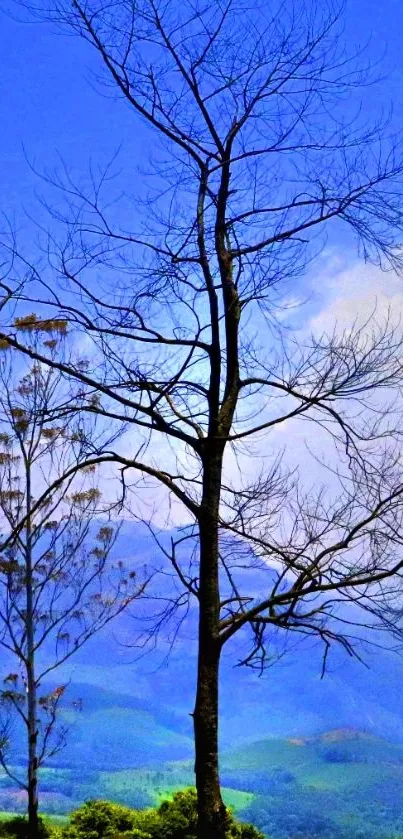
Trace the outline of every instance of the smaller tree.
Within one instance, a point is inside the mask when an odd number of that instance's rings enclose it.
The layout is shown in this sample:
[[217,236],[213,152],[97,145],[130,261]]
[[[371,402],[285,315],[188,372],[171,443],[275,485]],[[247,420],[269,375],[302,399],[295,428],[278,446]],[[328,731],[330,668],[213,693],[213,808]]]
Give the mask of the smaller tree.
[[[36,363],[21,373],[21,358],[15,353],[2,352],[0,361],[0,522],[7,536],[7,547],[0,556],[0,645],[7,653],[7,672],[1,693],[0,762],[9,777],[27,792],[29,833],[31,839],[39,837],[38,802],[38,769],[64,745],[66,731],[57,715],[67,686],[60,683],[46,688],[44,682],[91,637],[120,613],[144,591],[145,581],[139,584],[134,569],[127,573],[123,563],[113,563],[111,555],[118,531],[109,518],[96,518],[106,510],[101,505],[101,494],[94,479],[96,466],[87,461],[96,430],[94,424],[84,423],[78,413],[63,420],[63,402],[67,397],[61,375]],[[27,769],[25,778],[13,767],[10,749],[12,729],[17,720],[26,733]],[[33,344],[45,340],[51,353],[61,352],[63,324],[53,322],[32,333]]]

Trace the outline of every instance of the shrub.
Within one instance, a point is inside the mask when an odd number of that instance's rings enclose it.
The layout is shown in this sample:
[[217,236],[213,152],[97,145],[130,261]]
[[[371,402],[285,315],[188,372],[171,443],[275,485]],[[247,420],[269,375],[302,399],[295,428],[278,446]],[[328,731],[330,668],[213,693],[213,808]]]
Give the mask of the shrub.
[[[197,801],[195,789],[188,789],[174,794],[172,800],[163,802],[156,812],[158,819],[151,823],[144,822],[144,829],[150,832],[152,839],[197,839]],[[229,810],[228,817],[228,839],[263,839],[263,835],[251,825],[238,823]],[[150,815],[154,811],[149,811]]]
[[[100,800],[88,801],[72,815],[70,825],[63,833],[64,839],[197,839],[197,804],[196,793],[192,788],[174,794],[172,800],[163,802],[158,808],[140,811],[132,810],[123,806]],[[263,839],[263,835],[251,825],[238,823],[229,810],[228,817],[228,830],[227,839]]]
[[135,812],[128,808],[111,802],[100,800],[90,800],[72,814],[69,827],[63,831],[63,836],[67,839],[113,839],[120,834],[129,834],[133,833]]
[[[28,822],[26,818],[22,816],[18,816],[0,822],[0,837],[10,837],[10,839],[30,839],[28,829]],[[59,829],[46,824],[40,819],[40,834],[41,839],[57,839],[62,835]]]

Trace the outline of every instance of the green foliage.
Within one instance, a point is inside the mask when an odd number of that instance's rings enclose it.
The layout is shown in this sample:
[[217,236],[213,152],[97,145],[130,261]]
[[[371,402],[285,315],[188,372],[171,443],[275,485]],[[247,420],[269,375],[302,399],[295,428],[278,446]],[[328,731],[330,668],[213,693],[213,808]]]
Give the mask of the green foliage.
[[47,839],[63,839],[63,833],[62,829],[58,826],[52,826],[47,826]]
[[[144,827],[148,830],[153,839],[197,839],[197,803],[196,792],[193,788],[174,793],[171,801],[163,801],[156,811],[148,811],[153,820],[150,824],[145,823]],[[230,811],[228,811],[228,830],[227,839],[263,839],[263,835],[251,825],[237,822]],[[155,812],[158,818],[155,821]]]
[[69,827],[62,833],[66,839],[105,839],[113,839],[118,835],[126,834],[134,829],[134,812],[128,808],[111,802],[99,800],[92,800],[87,802],[72,814]]
[[[174,793],[172,800],[162,802],[157,811],[159,822],[150,832],[153,839],[197,839],[197,803],[196,792],[193,788]],[[237,822],[230,811],[228,811],[228,828],[227,839],[263,839],[263,835],[251,825]]]
[[0,837],[16,837],[16,839],[27,839],[28,835],[28,826],[26,818],[20,816],[3,821],[0,825]]
[[[28,822],[26,818],[22,816],[18,816],[0,822],[0,837],[8,837],[11,839],[30,839],[28,828]],[[40,819],[39,821],[40,827],[39,833],[40,839],[61,839],[62,834],[59,828],[51,826]]]
[[[193,788],[175,793],[171,801],[164,801],[159,807],[142,811],[137,811],[105,801],[98,800],[88,801],[72,815],[70,825],[63,832],[64,839],[196,839],[197,831],[196,793]],[[229,811],[227,839],[263,839],[263,835],[251,825],[236,822]]]
[[161,822],[160,833],[161,839],[192,839],[196,836],[197,824],[196,793],[192,789],[176,792],[171,801],[163,801],[157,811]]

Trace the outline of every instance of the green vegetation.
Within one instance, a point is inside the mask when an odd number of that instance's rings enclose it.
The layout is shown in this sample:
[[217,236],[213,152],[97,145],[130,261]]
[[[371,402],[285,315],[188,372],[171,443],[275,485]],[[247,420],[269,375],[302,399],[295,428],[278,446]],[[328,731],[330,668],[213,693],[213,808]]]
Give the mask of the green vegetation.
[[[0,837],[11,837],[11,839],[30,839],[27,817],[21,816],[16,816],[12,818],[8,817],[0,821]],[[39,818],[39,835],[40,839],[61,839],[63,830],[50,820]]]
[[[223,756],[221,773],[224,801],[241,820],[255,824],[269,839],[396,839],[403,836],[403,747],[361,732],[346,729],[333,731],[314,737],[284,739],[274,738],[250,743]],[[119,811],[137,812],[136,830],[142,830],[151,821],[164,801],[176,802],[178,791],[193,784],[192,761],[181,760],[160,764],[159,768],[148,766],[117,771],[99,771],[88,767],[77,772],[76,768],[47,768],[41,772],[41,797],[48,813],[67,814],[76,809],[80,814],[83,800],[100,799],[114,802]],[[0,775],[0,805],[7,809],[2,802],[9,801],[8,809],[22,813],[26,804],[19,792],[10,790],[9,780]],[[61,830],[67,827],[67,815],[64,822],[56,821],[56,815],[51,815],[54,839],[62,835]],[[71,822],[69,839],[74,836]]]
[[[63,828],[41,821],[41,839],[124,839],[189,839],[196,839],[197,814],[196,807],[196,793],[193,788],[174,793],[171,800],[163,801],[158,808],[137,811],[108,801],[98,800],[88,801],[72,814],[69,824]],[[227,839],[263,839],[263,835],[251,825],[237,822],[228,810],[228,822]],[[15,839],[29,839],[27,820],[21,816],[1,822],[0,827],[0,837],[15,837]]]
[[[194,789],[175,792],[171,800],[163,801],[159,807],[142,811],[137,811],[104,801],[89,801],[73,814],[69,825],[63,832],[63,839],[113,839],[119,836],[136,837],[136,839],[196,839],[197,818],[196,803],[196,793]],[[236,822],[229,810],[228,815],[228,839],[263,839],[262,834],[251,825]]]
[[268,740],[256,743],[235,752],[226,759],[222,779],[225,784],[255,793],[250,805],[239,810],[243,818],[250,820],[272,839],[397,839],[403,832],[403,748],[363,733],[340,730],[319,737],[284,740]]

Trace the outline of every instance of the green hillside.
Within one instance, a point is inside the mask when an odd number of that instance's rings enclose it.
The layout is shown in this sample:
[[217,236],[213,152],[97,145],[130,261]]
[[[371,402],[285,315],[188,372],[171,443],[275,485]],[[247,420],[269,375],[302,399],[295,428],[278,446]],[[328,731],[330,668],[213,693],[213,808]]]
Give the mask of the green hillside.
[[317,737],[282,740],[265,740],[234,752],[224,758],[222,777],[224,784],[254,793],[254,799],[248,807],[242,809],[242,816],[252,821],[272,839],[391,839],[403,834],[403,747],[351,730],[336,730]]
[[190,755],[192,750],[192,742],[190,738],[161,723],[152,713],[139,708],[124,708],[113,706],[88,712],[79,717],[73,712],[63,714],[64,719],[70,722],[74,729],[66,749],[60,758],[69,766],[83,761],[93,769],[120,769],[146,765]]
[[[221,773],[225,799],[243,819],[253,822],[272,839],[395,839],[403,834],[403,745],[351,728],[333,729],[319,735],[307,736],[303,718],[294,717],[290,737],[266,737],[245,742],[246,736],[254,736],[258,715],[256,711],[233,737],[231,749],[226,736],[222,750]],[[76,684],[65,701],[62,720],[70,726],[66,746],[41,773],[41,807],[48,814],[67,814],[87,799],[103,797],[138,809],[156,805],[176,791],[193,783],[193,749],[191,719],[182,706],[163,704],[158,693],[153,698],[131,695],[88,684]],[[24,795],[14,787],[4,774],[0,774],[0,809],[21,812],[25,809]],[[15,730],[13,741],[16,772],[23,761],[23,744]],[[295,733],[300,722],[300,733]]]
[[[239,816],[261,828],[270,839],[396,839],[403,834],[403,747],[352,729],[339,729],[314,737],[270,738],[244,746],[223,754],[221,772],[226,803],[234,808]],[[104,798],[137,808],[156,805],[179,789],[193,783],[192,760],[161,761],[141,767],[137,765],[138,754],[134,755],[133,766],[122,769],[91,768],[83,761],[79,773],[75,764],[68,768],[62,753],[60,757],[64,764],[43,770],[41,781],[43,809],[50,813],[67,813],[87,798]],[[9,810],[23,810],[23,797],[10,788],[9,780],[0,775],[0,807]],[[165,750],[171,736],[173,744],[179,736],[167,727],[155,728],[142,731],[143,741],[149,735],[151,749],[156,749],[158,741]],[[139,710],[137,720],[139,726],[144,719]],[[106,749],[101,753],[106,756],[111,742]]]

